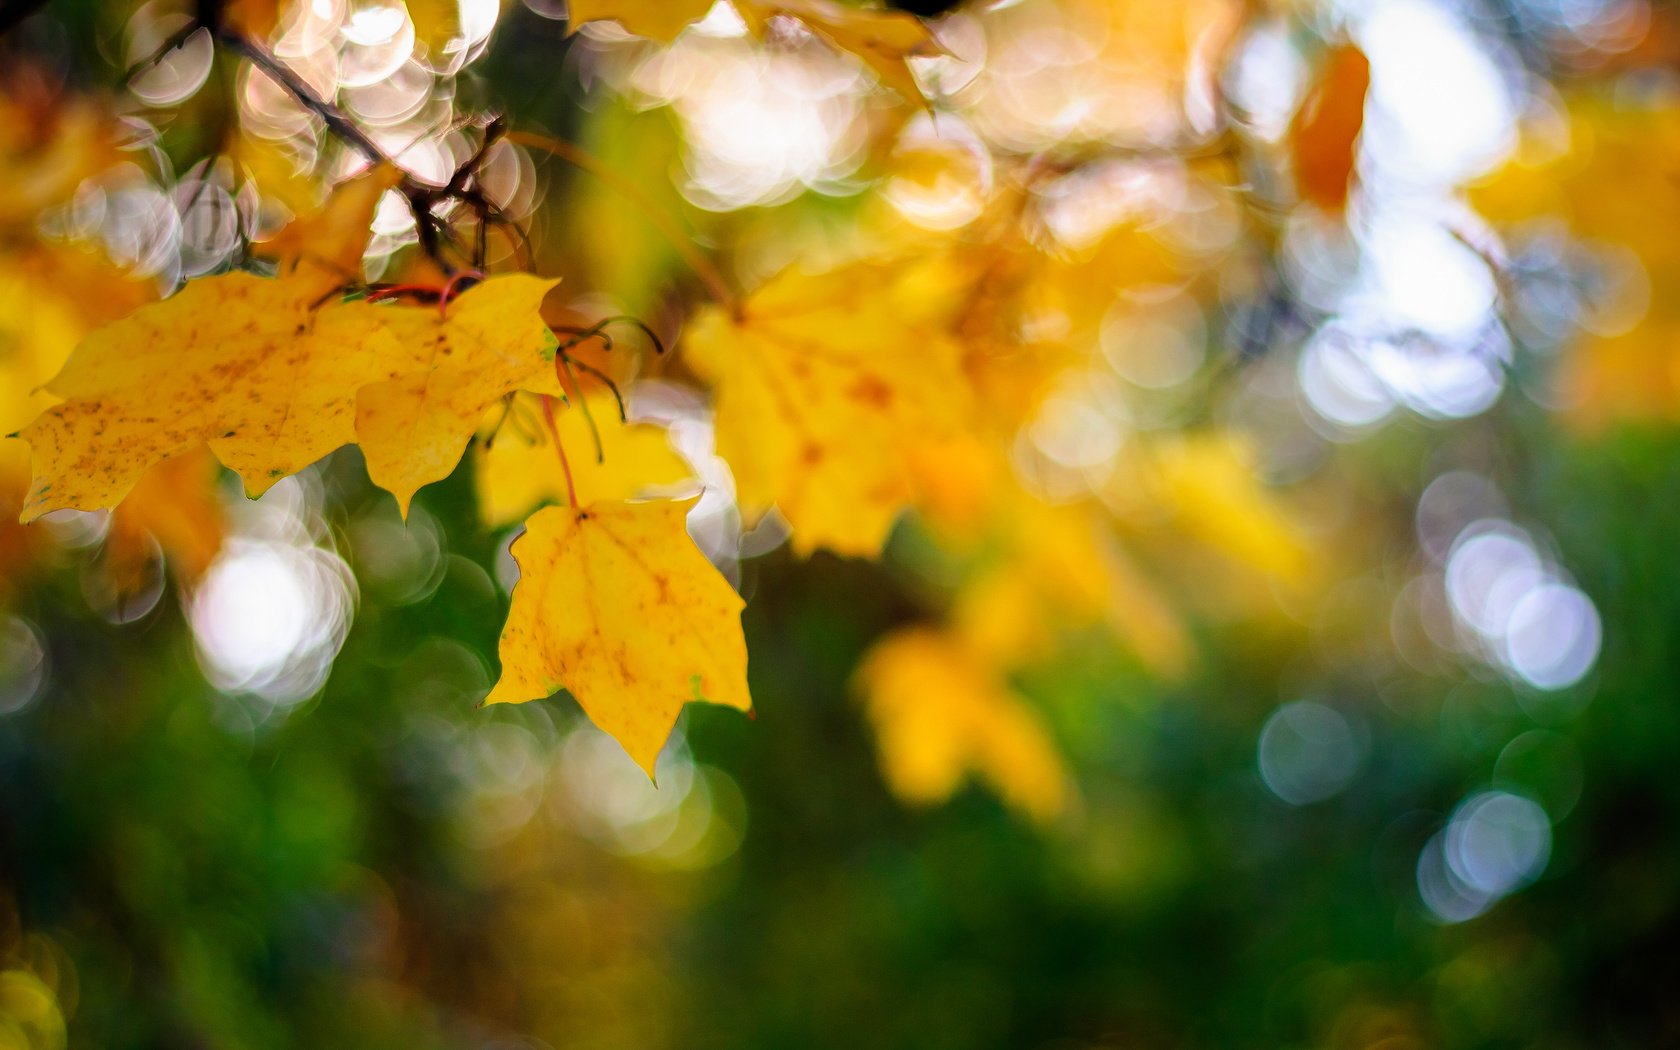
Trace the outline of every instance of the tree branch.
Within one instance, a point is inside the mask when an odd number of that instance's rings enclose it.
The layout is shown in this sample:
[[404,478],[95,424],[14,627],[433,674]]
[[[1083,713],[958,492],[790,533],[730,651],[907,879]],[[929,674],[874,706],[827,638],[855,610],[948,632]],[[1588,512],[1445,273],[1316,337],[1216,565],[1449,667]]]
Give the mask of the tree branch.
[[374,165],[388,164],[397,169],[401,179],[396,187],[406,199],[416,224],[417,235],[422,249],[447,272],[453,269],[440,255],[439,222],[432,209],[441,200],[463,195],[466,176],[459,170],[446,187],[433,187],[420,182],[404,171],[358,126],[336,105],[324,98],[267,48],[224,26],[214,26],[214,32],[219,42],[250,62],[284,89],[294,100],[322,120],[331,133]]

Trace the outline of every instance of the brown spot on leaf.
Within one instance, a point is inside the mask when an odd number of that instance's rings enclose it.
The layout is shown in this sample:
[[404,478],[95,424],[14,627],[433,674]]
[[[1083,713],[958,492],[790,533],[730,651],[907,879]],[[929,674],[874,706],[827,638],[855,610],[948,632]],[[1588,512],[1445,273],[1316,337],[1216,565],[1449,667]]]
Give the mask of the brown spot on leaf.
[[858,378],[847,390],[847,395],[854,400],[866,405],[884,410],[890,406],[894,393],[887,384],[877,377],[869,375],[865,375]]

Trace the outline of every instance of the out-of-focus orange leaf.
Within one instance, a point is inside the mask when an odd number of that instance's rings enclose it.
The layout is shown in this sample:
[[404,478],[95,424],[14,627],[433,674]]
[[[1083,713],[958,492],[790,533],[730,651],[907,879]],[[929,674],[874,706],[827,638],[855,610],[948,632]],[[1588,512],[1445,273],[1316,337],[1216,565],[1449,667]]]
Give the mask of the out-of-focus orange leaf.
[[[122,157],[115,120],[87,101],[59,105],[43,87],[9,96],[0,91],[0,185],[7,189],[0,196],[0,225],[32,226],[44,209],[68,200],[82,180],[113,165]],[[20,79],[31,86],[40,79],[20,70]]]
[[228,0],[222,11],[223,24],[251,39],[259,41],[267,39],[279,24],[281,11],[288,0]]
[[1355,176],[1358,142],[1363,124],[1365,103],[1370,81],[1370,62],[1362,51],[1349,42],[1332,47],[1326,52],[1317,78],[1304,99],[1290,128],[1289,141],[1297,188],[1301,198],[1337,215],[1345,208]]
[[651,778],[660,752],[685,702],[702,701],[751,710],[746,680],[746,650],[740,622],[743,600],[703,555],[686,532],[686,514],[696,499],[639,503],[596,503],[581,507],[551,507],[534,514],[511,550],[521,572],[500,644],[503,674],[484,702],[524,702],[568,689],[596,725],[614,737]]
[[48,536],[40,530],[21,524],[19,520],[28,487],[29,475],[25,456],[16,455],[10,446],[21,444],[13,441],[0,441],[0,602],[6,598],[8,589],[34,565],[48,546]]
[[216,487],[217,465],[206,449],[199,449],[164,461],[147,470],[114,512],[105,542],[106,566],[119,593],[134,591],[151,555],[151,539],[155,539],[167,557],[176,577],[189,587],[203,575],[221,549],[226,527],[225,515]]

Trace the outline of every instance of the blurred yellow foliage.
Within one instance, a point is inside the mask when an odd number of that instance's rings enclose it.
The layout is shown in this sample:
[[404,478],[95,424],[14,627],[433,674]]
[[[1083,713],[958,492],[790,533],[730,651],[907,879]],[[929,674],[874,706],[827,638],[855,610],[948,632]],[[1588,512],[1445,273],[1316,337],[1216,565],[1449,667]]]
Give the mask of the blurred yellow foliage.
[[992,558],[963,582],[955,594],[951,611],[952,628],[975,652],[984,652],[999,668],[1016,668],[1051,654],[1053,641],[1070,629],[1104,626],[1124,642],[1156,673],[1172,676],[1185,669],[1190,645],[1166,598],[1120,546],[1099,507],[1091,503],[1048,505],[1022,492],[1017,497],[1001,504]]
[[1605,97],[1582,94],[1570,98],[1563,124],[1537,122],[1529,127],[1515,156],[1507,165],[1470,191],[1473,204],[1490,221],[1509,228],[1528,221],[1563,220],[1590,248],[1630,251],[1642,273],[1612,266],[1605,286],[1589,294],[1585,330],[1563,363],[1560,378],[1568,414],[1578,423],[1594,428],[1618,419],[1673,419],[1680,416],[1680,371],[1674,348],[1680,337],[1680,302],[1663,291],[1680,283],[1680,244],[1671,234],[1680,223],[1680,198],[1674,191],[1680,176],[1680,107],[1658,98],[1624,105]]
[[293,220],[273,237],[251,246],[256,257],[272,259],[278,264],[280,276],[295,282],[301,295],[312,288],[317,296],[325,296],[337,288],[358,284],[363,278],[362,257],[368,241],[367,233],[383,194],[400,182],[402,172],[393,165],[382,164],[338,185],[321,208]]
[[1046,821],[1062,813],[1069,800],[1068,777],[1044,727],[987,662],[985,657],[945,634],[915,627],[884,638],[864,657],[855,677],[877,735],[883,774],[896,795],[921,805],[942,801],[956,791],[970,774],[982,778],[1009,804],[1036,820]]
[[1147,497],[1170,516],[1170,527],[1213,548],[1238,565],[1293,587],[1308,583],[1314,562],[1302,531],[1279,500],[1258,481],[1251,449],[1243,439],[1230,433],[1189,435],[1155,441],[1139,459],[1139,477],[1122,484],[1139,484]]
[[876,555],[898,515],[913,499],[913,480],[904,451],[953,432],[966,417],[967,403],[955,344],[937,325],[938,304],[922,294],[914,268],[903,264],[858,263],[820,275],[785,270],[742,301],[735,312],[715,306],[702,309],[686,339],[686,360],[716,388],[717,447],[733,468],[743,514],[754,519],[775,505],[793,527],[792,544],[803,554],[825,547],[843,555]]
[[65,1020],[52,990],[34,974],[26,970],[10,969],[0,971],[0,1050],[56,1050],[66,1045]]
[[121,159],[115,121],[88,100],[59,105],[51,98],[46,84],[35,82],[26,68],[17,72],[22,86],[11,95],[0,92],[0,182],[7,190],[0,198],[0,226],[31,227],[46,208],[66,202],[84,179],[115,164]]

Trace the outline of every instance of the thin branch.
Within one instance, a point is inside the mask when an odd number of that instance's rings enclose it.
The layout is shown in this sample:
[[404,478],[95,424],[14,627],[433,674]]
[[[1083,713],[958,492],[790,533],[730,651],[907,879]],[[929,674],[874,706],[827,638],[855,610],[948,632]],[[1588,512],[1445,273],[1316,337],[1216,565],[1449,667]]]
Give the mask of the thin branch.
[[420,245],[427,255],[451,270],[440,256],[438,220],[432,209],[436,203],[460,193],[453,183],[442,188],[425,185],[397,167],[389,156],[335,104],[325,99],[266,47],[224,27],[217,27],[216,39],[250,62],[278,84],[297,102],[324,122],[331,133],[374,165],[390,165],[399,171],[400,177],[397,188],[406,199],[414,219]]
[[130,66],[124,73],[125,82],[131,81],[142,73],[148,72],[156,66],[169,54],[186,43],[190,38],[205,27],[193,20],[187,23],[168,37],[147,56]]
[[[218,37],[222,43],[249,61],[282,87],[293,99],[320,118],[332,133],[374,164],[391,163],[390,159],[376,143],[335,105],[322,97],[267,48],[234,32],[222,30]],[[404,174],[402,188],[406,196],[415,185],[410,177]]]

